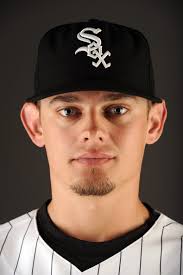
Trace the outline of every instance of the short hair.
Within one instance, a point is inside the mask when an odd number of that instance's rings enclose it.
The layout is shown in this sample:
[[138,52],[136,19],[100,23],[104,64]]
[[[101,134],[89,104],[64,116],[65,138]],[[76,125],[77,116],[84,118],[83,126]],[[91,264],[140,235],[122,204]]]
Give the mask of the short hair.
[[41,102],[40,100],[39,100],[35,102],[35,104],[40,110]]
[[147,99],[147,115],[149,115],[149,113],[153,104],[155,103],[151,101],[152,100]]

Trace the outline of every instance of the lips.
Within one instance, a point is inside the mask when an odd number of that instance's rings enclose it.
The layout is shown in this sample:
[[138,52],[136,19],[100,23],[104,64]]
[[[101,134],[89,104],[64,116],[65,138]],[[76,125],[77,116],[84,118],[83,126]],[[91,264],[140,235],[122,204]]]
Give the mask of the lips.
[[86,153],[84,154],[83,154],[77,157],[76,159],[111,159],[115,157],[110,154],[102,153]]
[[97,152],[86,152],[83,154],[78,155],[77,157],[72,160],[76,161],[74,162],[77,163],[81,165],[81,164],[85,166],[96,165],[101,165],[107,163],[105,164],[112,162],[113,159],[115,159],[115,156],[113,154],[109,153],[99,152],[99,151]]
[[77,163],[83,164],[88,166],[89,165],[99,165],[112,161],[112,159],[106,158],[82,158],[75,160]]

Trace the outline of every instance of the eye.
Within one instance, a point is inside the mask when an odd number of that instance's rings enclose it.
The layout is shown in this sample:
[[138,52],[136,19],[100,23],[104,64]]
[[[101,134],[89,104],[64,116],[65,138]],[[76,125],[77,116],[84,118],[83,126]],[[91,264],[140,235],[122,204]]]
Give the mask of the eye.
[[[123,114],[128,111],[127,108],[123,107],[125,106],[118,105],[120,106],[113,106],[109,108],[105,109],[108,111],[105,112],[109,115],[113,115],[113,114],[118,116]],[[62,110],[62,114],[61,115],[65,117],[66,117],[70,116],[68,117],[75,115],[77,112],[77,108],[70,107],[66,107],[61,109],[58,111],[60,113]],[[111,112],[109,110],[116,110],[118,111],[113,111]],[[73,111],[74,109],[74,113]],[[65,112],[65,116],[64,114]]]
[[[67,107],[60,109],[58,112],[60,113],[62,111],[64,113],[68,113],[68,115],[61,115],[65,117],[70,116],[71,113],[74,113],[70,111],[71,110],[77,110],[75,108],[71,107]],[[69,109],[69,112],[67,112],[68,111]],[[64,111],[66,110],[66,112]]]
[[[121,106],[114,106],[110,108],[107,109],[107,114],[110,114],[110,110],[109,112],[108,109],[113,110],[118,110],[116,111],[112,111],[111,113],[119,116],[120,115],[121,115],[128,111],[127,108],[124,107],[120,105]],[[120,111],[121,110],[123,111]]]

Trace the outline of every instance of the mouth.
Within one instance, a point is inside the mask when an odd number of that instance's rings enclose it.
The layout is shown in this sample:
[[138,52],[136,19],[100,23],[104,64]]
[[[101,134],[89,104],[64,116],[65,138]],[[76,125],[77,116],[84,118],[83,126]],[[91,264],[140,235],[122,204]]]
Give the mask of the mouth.
[[81,158],[79,159],[78,159],[73,160],[77,162],[77,163],[89,166],[92,165],[99,165],[104,164],[113,160],[115,158]]

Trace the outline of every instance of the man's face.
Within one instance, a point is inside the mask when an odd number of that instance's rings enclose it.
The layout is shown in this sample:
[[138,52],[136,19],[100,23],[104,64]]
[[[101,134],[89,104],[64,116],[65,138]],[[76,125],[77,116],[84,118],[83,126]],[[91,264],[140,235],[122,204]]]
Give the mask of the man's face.
[[[74,96],[82,101],[74,102],[64,102],[59,99],[55,100],[59,95],[52,96],[41,100],[40,118],[44,137],[44,141],[50,169],[50,173],[52,181],[59,185],[63,185],[79,195],[90,195],[101,196],[107,194],[116,188],[119,188],[128,182],[139,177],[145,146],[145,141],[148,123],[147,116],[147,99],[138,96],[120,98],[122,99],[104,101],[102,100],[105,95],[109,95],[109,92],[103,91],[85,91],[83,92],[78,92],[59,94],[63,96]],[[115,158],[105,163],[97,165],[85,165],[75,160],[78,156],[88,152],[100,152],[112,155]],[[121,94],[116,92],[110,92],[110,94]]]

